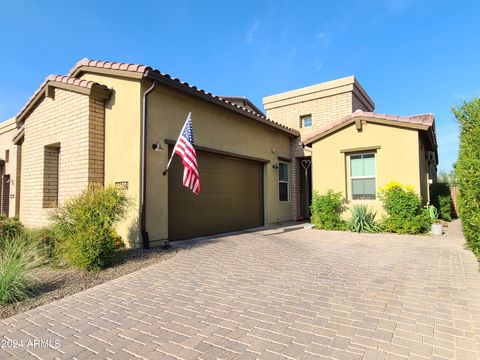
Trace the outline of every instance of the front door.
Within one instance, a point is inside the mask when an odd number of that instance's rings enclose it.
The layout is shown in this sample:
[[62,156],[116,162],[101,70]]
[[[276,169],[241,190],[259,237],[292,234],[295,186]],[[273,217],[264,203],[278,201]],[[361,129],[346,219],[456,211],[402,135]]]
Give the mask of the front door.
[[0,210],[1,214],[8,216],[9,216],[9,208],[10,188],[10,175],[3,175],[2,178],[2,188],[1,193]]
[[307,157],[299,159],[300,167],[299,165],[300,187],[300,203],[301,215],[303,219],[310,219],[310,208],[312,197],[311,165],[311,157]]

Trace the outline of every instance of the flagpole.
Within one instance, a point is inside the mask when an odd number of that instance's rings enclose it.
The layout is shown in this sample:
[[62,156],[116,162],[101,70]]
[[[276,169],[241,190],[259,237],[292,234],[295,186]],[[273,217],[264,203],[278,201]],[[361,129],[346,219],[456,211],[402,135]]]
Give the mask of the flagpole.
[[189,112],[187,117],[181,130],[178,137],[169,160],[167,164],[166,168],[163,172],[163,176],[165,176],[167,173],[171,162],[175,153],[176,148],[178,143],[178,140],[183,132],[188,120],[191,116],[191,112]]

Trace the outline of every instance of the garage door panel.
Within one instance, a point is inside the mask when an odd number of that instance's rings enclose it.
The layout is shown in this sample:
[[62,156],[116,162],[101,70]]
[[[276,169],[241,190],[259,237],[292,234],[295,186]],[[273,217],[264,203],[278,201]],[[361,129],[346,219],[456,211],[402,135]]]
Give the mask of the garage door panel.
[[199,151],[197,152],[201,181],[201,193],[197,197],[182,185],[183,166],[179,158],[174,158],[169,171],[169,239],[174,240],[244,229],[263,225],[263,164],[258,162],[228,157]]

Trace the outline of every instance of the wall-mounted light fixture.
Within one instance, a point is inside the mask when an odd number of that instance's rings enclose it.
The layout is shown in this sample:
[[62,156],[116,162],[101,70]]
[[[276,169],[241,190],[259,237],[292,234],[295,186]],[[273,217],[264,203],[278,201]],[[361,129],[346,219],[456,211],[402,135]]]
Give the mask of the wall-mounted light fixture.
[[157,141],[153,144],[152,145],[152,149],[155,151],[163,151],[163,147],[162,149],[161,145],[159,141]]
[[274,170],[278,170],[279,167],[278,164],[273,164],[272,167]]

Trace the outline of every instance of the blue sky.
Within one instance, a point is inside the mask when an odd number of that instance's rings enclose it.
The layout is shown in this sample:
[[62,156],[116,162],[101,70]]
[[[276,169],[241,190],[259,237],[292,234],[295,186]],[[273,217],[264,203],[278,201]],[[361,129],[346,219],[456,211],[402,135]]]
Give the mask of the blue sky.
[[318,1],[134,1],[10,1],[0,0],[0,120],[14,116],[48,74],[65,74],[81,57],[147,64],[218,95],[245,95],[261,107],[264,96],[354,74],[375,102],[377,112],[404,115],[433,112],[436,116],[440,158],[439,168],[449,170],[457,157],[458,129],[449,108],[480,93],[480,20],[480,1],[414,0]]

